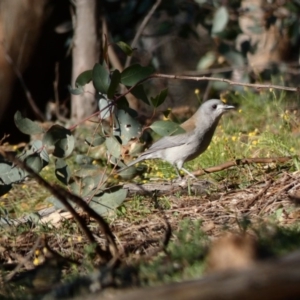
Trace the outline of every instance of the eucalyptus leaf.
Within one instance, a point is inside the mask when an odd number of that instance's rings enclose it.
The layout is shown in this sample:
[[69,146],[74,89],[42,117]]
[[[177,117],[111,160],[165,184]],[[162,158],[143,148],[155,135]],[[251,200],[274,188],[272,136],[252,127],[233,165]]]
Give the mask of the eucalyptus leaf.
[[149,101],[146,93],[145,92],[143,85],[138,85],[136,86],[130,91],[136,98],[141,100],[145,103],[149,105]]
[[118,45],[123,52],[128,56],[131,56],[133,52],[133,48],[124,42],[122,41],[120,41],[115,44]]
[[151,75],[154,71],[155,70],[151,67],[144,67],[138,64],[134,64],[123,70],[123,71],[121,74],[121,83],[127,86],[132,86]]
[[16,126],[22,133],[30,135],[40,134],[44,132],[42,128],[36,123],[27,118],[23,117],[21,113],[18,111],[17,111],[14,116],[14,121]]
[[[123,145],[126,145],[131,139],[139,137],[141,133],[142,129],[142,127],[140,123],[135,119],[127,112],[123,110],[118,110],[117,114],[117,118],[119,122],[120,126],[120,136]],[[114,156],[117,157],[119,156]]]
[[106,216],[109,214],[114,212],[116,208],[120,206],[124,201],[126,199],[127,193],[128,191],[124,189],[120,188],[119,190],[111,192],[107,192],[102,195],[103,196],[97,197],[93,197],[89,204],[89,206],[99,214],[102,216]]
[[92,77],[93,75],[92,70],[89,70],[82,72],[77,78],[75,82],[76,87],[81,87],[92,81]]
[[163,90],[154,98],[151,97],[150,100],[151,98],[151,102],[153,106],[153,107],[157,108],[158,107],[164,102],[168,94],[168,90],[167,88]]
[[215,63],[216,59],[217,59],[216,54],[214,51],[209,51],[203,56],[202,56],[197,65],[196,69],[199,70],[205,70],[209,68]]
[[62,126],[56,124],[49,128],[47,132],[44,134],[43,141],[44,144],[54,147],[54,150],[53,155],[60,158],[64,158],[69,156],[72,152],[74,148],[75,141],[73,136],[70,130],[67,129]]
[[34,172],[38,173],[43,169],[44,165],[44,163],[42,159],[38,153],[34,154],[33,154],[25,158],[24,163],[25,161],[26,165],[30,167]]
[[100,94],[98,99],[98,107],[100,112],[99,115],[100,120],[105,119],[111,116],[111,112],[113,111],[113,107],[111,106],[111,102],[105,95],[101,94]]
[[212,35],[215,35],[223,31],[225,28],[229,20],[229,14],[227,8],[224,6],[220,6],[216,11],[214,15],[213,22],[212,31]]
[[[47,197],[45,200],[53,204],[54,206],[57,210],[59,209],[66,210],[65,206],[63,205],[61,201],[54,196],[50,195],[52,196]],[[68,200],[69,204],[74,208],[76,207],[76,204],[71,201]]]
[[84,90],[82,86],[79,86],[75,88],[73,88],[70,86],[68,86],[68,88],[69,92],[73,95],[80,95],[84,93]]
[[176,123],[173,122],[168,120],[169,121],[157,121],[153,123],[150,127],[153,131],[162,136],[174,135],[183,133],[186,131]]
[[55,174],[58,180],[60,180],[63,184],[67,185],[68,184],[71,177],[71,171],[69,167],[65,161],[64,159],[58,158],[55,162]]
[[121,146],[117,139],[115,137],[111,136],[111,137],[106,138],[106,146],[109,153],[111,155],[117,158],[121,155]]
[[115,93],[120,83],[121,78],[121,74],[119,70],[115,69],[111,75],[111,80],[107,93],[107,95],[109,99],[113,99]]
[[93,147],[98,146],[104,143],[106,138],[98,133],[93,136],[85,139],[86,143],[90,146]]
[[22,169],[12,165],[13,164],[1,162],[0,165],[0,183],[4,185],[10,185],[14,183],[18,183],[24,180],[27,175],[27,173],[23,170]]
[[95,64],[95,65],[92,72],[93,78],[93,82],[95,89],[99,92],[103,94],[107,94],[108,89],[110,84],[110,73],[108,67],[104,61],[103,64]]
[[81,181],[81,191],[80,196],[83,197],[87,197],[90,193],[96,189],[97,185],[97,184],[92,176],[86,176],[88,177],[84,177]]
[[93,160],[93,158],[86,155],[78,154],[77,156],[76,154],[75,160],[77,164],[82,165],[88,165],[92,164]]

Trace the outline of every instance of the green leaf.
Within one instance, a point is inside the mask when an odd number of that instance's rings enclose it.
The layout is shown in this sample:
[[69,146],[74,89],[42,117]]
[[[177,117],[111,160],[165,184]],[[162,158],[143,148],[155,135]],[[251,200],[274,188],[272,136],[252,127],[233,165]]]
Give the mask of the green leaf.
[[99,113],[99,118],[102,119],[100,120],[105,119],[111,116],[111,112],[113,111],[113,108],[111,104],[112,102],[105,97],[106,96],[101,94],[98,103],[98,107],[100,112]]
[[108,151],[110,155],[114,156],[115,158],[119,158],[119,157],[121,154],[121,146],[117,139],[113,136],[111,137],[106,138],[106,146]]
[[68,86],[68,88],[69,92],[73,95],[80,95],[84,93],[84,91],[83,87],[79,86],[77,88],[73,88],[70,86]]
[[229,18],[229,14],[227,8],[224,6],[220,6],[216,11],[214,15],[213,22],[212,31],[212,35],[215,35],[223,31],[225,28],[228,22]]
[[94,135],[94,136],[86,138],[85,141],[89,146],[93,147],[98,146],[104,143],[106,138],[97,133],[97,134]]
[[[127,112],[123,110],[118,110],[117,114],[117,118],[119,122],[120,126],[119,128],[120,132],[120,137],[122,141],[122,144],[125,145],[132,139],[137,137],[141,134],[142,128],[141,124],[135,119]],[[119,156],[114,156],[117,157]]]
[[82,197],[86,197],[93,191],[95,191],[97,184],[92,176],[87,176],[82,179],[80,185],[81,191],[80,196]]
[[[57,210],[60,209],[66,210],[65,206],[63,205],[61,201],[54,196],[50,196],[45,199],[45,200],[53,204],[54,206]],[[74,202],[67,200],[72,207],[75,208],[76,206],[76,204]]]
[[64,159],[58,158],[55,162],[55,174],[58,180],[60,180],[63,184],[68,185],[69,181],[71,177],[71,172],[69,167],[65,161]]
[[138,99],[142,100],[145,103],[149,105],[149,101],[146,93],[145,92],[143,85],[138,85],[134,87],[130,92],[131,93]]
[[43,169],[44,165],[42,158],[40,157],[38,153],[34,154],[33,154],[25,158],[24,163],[25,161],[26,165],[30,167],[34,172],[38,173]]
[[81,87],[92,81],[92,78],[93,74],[92,70],[88,70],[83,72],[82,72],[77,78],[75,82],[75,86],[77,87]]
[[14,116],[14,121],[16,126],[22,133],[30,135],[39,134],[43,133],[44,132],[42,128],[36,123],[27,118],[24,118],[19,111],[17,111]]
[[60,158],[64,158],[69,156],[72,152],[74,148],[75,141],[73,135],[72,135],[70,130],[67,129],[62,126],[56,124],[51,127],[48,130],[45,134],[43,138],[43,143],[49,146],[55,147],[54,148],[54,150],[53,155]]
[[199,70],[204,70],[209,68],[215,63],[216,59],[216,55],[214,51],[209,51],[203,56],[202,56],[197,65],[196,69]]
[[115,211],[115,209],[121,205],[124,201],[126,198],[128,191],[124,189],[120,188],[120,189],[116,191],[110,192],[109,191],[98,197],[97,196],[93,197],[89,204],[89,206],[99,214],[102,216],[106,216],[111,213]]
[[110,73],[108,67],[104,61],[103,64],[104,65],[99,64],[95,64],[95,65],[92,72],[93,72],[92,78],[93,76],[93,82],[95,89],[99,92],[103,94],[107,94],[108,89],[110,85]]
[[[242,67],[246,64],[245,59],[241,53],[239,52],[238,52],[230,46],[222,42],[218,48],[219,53],[223,56],[224,56],[226,60],[230,65],[240,67]],[[221,75],[220,73],[219,76]]]
[[127,56],[131,56],[133,52],[134,49],[130,46],[124,42],[120,41],[116,43]]
[[154,98],[151,97],[150,100],[151,98],[151,102],[153,106],[153,107],[157,108],[158,107],[164,102],[168,94],[168,90],[167,88],[163,90]]
[[120,83],[121,77],[121,72],[120,74],[119,70],[114,70],[111,76],[111,80],[107,93],[107,95],[109,99],[113,99],[115,93]]
[[80,165],[88,165],[92,164],[93,160],[93,158],[89,156],[80,154],[77,154],[75,158],[76,163]]
[[1,160],[0,167],[0,184],[9,186],[10,185],[13,183],[19,182],[21,181],[27,176],[25,172],[21,169],[12,165],[10,162],[2,161]]
[[142,67],[142,66],[138,64],[134,64],[123,70],[123,71],[121,74],[121,83],[127,86],[132,86],[136,84],[138,82],[146,78],[151,75],[154,71],[155,70],[151,67]]
[[178,124],[171,121],[155,121],[150,127],[153,131],[162,136],[175,135],[183,133],[185,133],[185,130],[178,125]]

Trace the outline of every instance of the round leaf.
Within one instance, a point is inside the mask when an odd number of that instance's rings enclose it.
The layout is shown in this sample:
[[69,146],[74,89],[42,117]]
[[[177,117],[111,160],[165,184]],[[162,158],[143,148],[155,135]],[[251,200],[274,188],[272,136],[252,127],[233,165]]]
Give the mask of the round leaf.
[[117,139],[113,136],[111,137],[106,138],[106,146],[109,154],[117,158],[120,156],[121,152],[121,146]]
[[118,69],[114,70],[111,76],[111,80],[107,93],[107,95],[109,99],[113,99],[115,93],[120,83],[121,78],[121,74],[120,73]]
[[98,105],[100,111],[99,116],[100,119],[105,119],[109,117],[110,117],[111,113],[113,109],[114,108],[110,105],[111,103],[111,101],[107,99],[107,97],[105,95],[101,94],[99,94],[99,98]]
[[108,68],[108,67],[104,61],[103,64],[104,65],[99,64],[95,64],[95,65],[92,72],[94,86],[97,91],[103,94],[107,94],[108,89],[110,84],[110,74]]
[[168,93],[168,89],[167,88],[163,90],[154,98],[151,97],[151,102],[153,106],[153,107],[157,108],[158,107],[164,102],[166,98]]
[[[132,139],[138,137],[141,133],[142,127],[140,123],[136,120],[127,112],[123,110],[118,110],[117,117],[118,120],[120,125],[119,130],[120,128],[120,137],[122,141],[122,144],[125,145]],[[117,157],[119,156],[114,156]]]
[[71,131],[67,129],[62,126],[56,124],[49,128],[49,129],[45,134],[43,138],[43,143],[49,146],[55,147],[54,148],[54,150],[53,155],[57,157],[63,158],[69,156],[72,152],[74,148],[75,141],[73,135],[72,137]]
[[212,35],[214,35],[223,31],[225,28],[228,22],[229,18],[229,14],[227,8],[224,6],[220,6],[216,11],[214,15],[213,22],[212,31]]
[[143,79],[144,79],[151,75],[154,71],[155,70],[151,67],[142,67],[142,66],[138,64],[134,64],[123,70],[123,71],[121,74],[121,83],[127,86],[132,86]]
[[55,162],[55,174],[58,180],[60,180],[63,184],[67,185],[69,182],[71,176],[71,172],[69,167],[65,161],[65,160],[58,158]]
[[89,204],[89,206],[99,214],[103,216],[106,216],[111,213],[118,207],[123,203],[126,198],[127,194],[128,191],[124,189],[119,189],[119,190],[112,192],[107,192],[102,195],[103,196],[97,197],[93,197]]
[[81,87],[85,85],[91,81],[92,79],[92,70],[88,70],[83,72],[77,77],[77,78],[75,82],[76,87],[81,86]]
[[120,41],[116,43],[127,56],[131,56],[133,52],[133,48],[131,47],[127,44],[121,41]]
[[14,121],[16,126],[22,133],[30,135],[40,134],[44,132],[42,128],[36,123],[27,118],[24,118],[19,111],[17,111],[14,116]]
[[149,101],[146,93],[145,92],[143,85],[138,85],[136,86],[130,91],[136,98],[141,100],[145,103],[149,105]]

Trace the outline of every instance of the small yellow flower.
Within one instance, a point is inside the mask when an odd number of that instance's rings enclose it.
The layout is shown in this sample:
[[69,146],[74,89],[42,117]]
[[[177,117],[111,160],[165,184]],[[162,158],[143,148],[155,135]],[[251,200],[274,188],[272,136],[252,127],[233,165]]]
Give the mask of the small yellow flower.
[[258,141],[257,143],[257,140],[253,140],[255,141],[252,141],[252,145],[257,145]]
[[295,150],[293,146],[292,148],[290,148],[291,153],[292,152],[295,152]]
[[200,89],[195,89],[194,93],[197,95],[200,94]]
[[232,141],[236,141],[237,139],[237,137],[235,136],[233,136],[231,137]]
[[238,113],[242,113],[242,109],[240,109],[239,108]]

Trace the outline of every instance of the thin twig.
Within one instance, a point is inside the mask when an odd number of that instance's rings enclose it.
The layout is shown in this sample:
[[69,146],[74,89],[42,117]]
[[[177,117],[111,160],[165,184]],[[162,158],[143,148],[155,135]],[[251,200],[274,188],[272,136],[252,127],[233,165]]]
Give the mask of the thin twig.
[[[137,42],[145,28],[153,14],[157,8],[161,3],[161,0],[156,0],[155,4],[154,4],[145,17],[142,22],[131,44],[132,49],[133,48],[136,46]],[[127,56],[127,58],[125,64],[125,68],[129,66],[130,62],[131,62],[132,56]]]
[[290,91],[296,92],[300,93],[300,87],[287,87],[278,85],[268,84],[260,84],[242,83],[223,78],[210,77],[204,76],[200,77],[196,76],[174,75],[172,75],[156,73],[148,77],[147,79],[152,78],[157,78],[178,79],[184,80],[201,81],[216,81],[228,83],[230,85],[235,85],[240,86],[251,87],[257,89],[276,89]]
[[3,43],[1,43],[2,46],[5,50],[5,57],[7,61],[11,66],[16,75],[20,82],[25,94],[27,100],[30,106],[37,118],[41,121],[45,121],[46,119],[44,115],[40,110],[35,103],[31,94],[24,80],[20,70],[18,68],[13,61],[13,60],[9,54],[8,53]]
[[23,260],[19,263],[18,264],[10,273],[5,276],[5,282],[7,282],[11,280],[19,271],[23,266],[24,264],[30,260],[31,256],[39,246],[41,241],[41,237],[38,237],[35,243],[29,252]]
[[58,90],[59,76],[59,64],[58,61],[55,65],[55,76],[53,84],[54,91],[55,105],[55,115],[58,120],[63,122],[67,122],[67,119],[60,114],[60,109],[59,94]]

